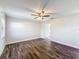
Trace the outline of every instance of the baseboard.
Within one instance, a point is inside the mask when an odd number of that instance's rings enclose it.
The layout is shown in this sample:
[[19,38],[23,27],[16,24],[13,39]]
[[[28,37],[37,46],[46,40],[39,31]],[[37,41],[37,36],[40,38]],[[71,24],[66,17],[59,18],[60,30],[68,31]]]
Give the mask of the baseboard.
[[6,42],[6,45],[16,43],[25,41],[34,40],[39,38],[41,37],[29,37],[31,38],[27,38],[22,40],[18,40],[14,41]]
[[59,43],[59,44],[67,46],[72,48],[79,49],[79,47],[74,45],[69,44],[65,42],[56,41],[55,39],[45,38],[44,39],[54,42]]

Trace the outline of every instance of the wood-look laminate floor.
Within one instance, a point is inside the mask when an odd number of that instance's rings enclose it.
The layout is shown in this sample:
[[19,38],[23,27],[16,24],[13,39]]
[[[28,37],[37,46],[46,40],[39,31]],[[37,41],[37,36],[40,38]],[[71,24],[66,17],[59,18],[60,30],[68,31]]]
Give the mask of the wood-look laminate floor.
[[[56,43],[54,43],[50,41],[45,40],[40,38],[41,39],[34,40],[23,42],[16,43],[7,45],[4,50],[2,55],[1,55],[0,59],[76,59],[74,54],[68,49],[60,48],[60,46],[57,45],[57,47],[56,47]],[[61,48],[62,47],[64,46],[61,46]]]

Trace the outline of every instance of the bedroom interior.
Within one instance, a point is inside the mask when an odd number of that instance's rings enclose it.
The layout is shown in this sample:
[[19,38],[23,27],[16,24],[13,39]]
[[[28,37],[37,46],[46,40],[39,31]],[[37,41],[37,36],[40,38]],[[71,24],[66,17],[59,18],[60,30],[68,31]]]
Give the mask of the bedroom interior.
[[79,6],[79,1],[77,0],[0,0],[0,59],[79,59],[79,9],[78,4]]

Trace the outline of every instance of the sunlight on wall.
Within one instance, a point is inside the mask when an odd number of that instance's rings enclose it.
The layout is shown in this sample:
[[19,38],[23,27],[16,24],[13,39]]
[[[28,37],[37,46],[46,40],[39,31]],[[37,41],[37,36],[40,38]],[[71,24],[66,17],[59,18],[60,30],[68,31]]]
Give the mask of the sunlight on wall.
[[50,29],[51,31],[51,24],[47,23],[43,22],[45,23],[42,23],[41,30],[41,36],[42,38],[49,37],[51,32]]
[[19,29],[24,27],[24,24],[22,23],[14,22],[12,24],[11,22],[10,28],[11,26],[13,30],[13,28],[18,28]]
[[40,37],[40,33],[41,25],[40,24],[42,23],[35,21],[29,21],[26,19],[27,20],[13,18],[8,18],[7,21],[7,40],[6,44],[17,42],[29,40],[35,38],[39,38]]

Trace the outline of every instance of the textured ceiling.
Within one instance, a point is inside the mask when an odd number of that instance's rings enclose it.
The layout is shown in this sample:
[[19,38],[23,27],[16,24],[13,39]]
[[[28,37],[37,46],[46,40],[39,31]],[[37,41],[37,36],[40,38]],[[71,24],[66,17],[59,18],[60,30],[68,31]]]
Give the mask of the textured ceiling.
[[31,15],[31,13],[34,11],[32,10],[39,11],[44,7],[45,7],[44,11],[45,10],[49,12],[56,13],[52,15],[54,16],[55,15],[57,17],[62,16],[66,16],[70,14],[74,14],[79,13],[79,0],[0,0],[0,8],[1,6],[4,10],[4,11],[7,15],[8,16],[15,17],[19,18],[17,17],[22,18],[32,18]]

